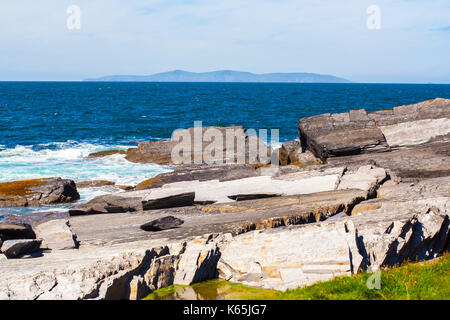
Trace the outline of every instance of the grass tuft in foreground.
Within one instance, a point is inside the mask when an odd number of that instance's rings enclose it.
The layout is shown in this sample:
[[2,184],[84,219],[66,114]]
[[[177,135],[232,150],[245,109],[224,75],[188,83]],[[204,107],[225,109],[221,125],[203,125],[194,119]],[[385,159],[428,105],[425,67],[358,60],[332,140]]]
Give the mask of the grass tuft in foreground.
[[[450,254],[447,253],[438,260],[418,263],[409,263],[402,266],[380,272],[380,289],[369,289],[367,285],[368,278],[373,274],[364,273],[349,277],[340,277],[329,281],[317,283],[307,287],[280,292],[275,290],[259,289],[217,280],[213,280],[188,286],[173,286],[155,291],[144,299],[187,299],[210,300],[220,299],[237,300],[368,300],[424,300],[428,299],[439,300],[450,300]],[[372,284],[377,283],[373,280]]]

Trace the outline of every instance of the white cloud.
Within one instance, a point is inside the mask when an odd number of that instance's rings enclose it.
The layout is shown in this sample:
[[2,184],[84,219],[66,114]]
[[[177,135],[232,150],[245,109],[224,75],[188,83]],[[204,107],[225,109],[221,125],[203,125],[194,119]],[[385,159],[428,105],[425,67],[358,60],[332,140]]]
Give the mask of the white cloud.
[[[450,63],[447,57],[450,47],[447,33],[433,30],[448,26],[450,7],[448,1],[376,0],[203,0],[73,0],[9,1],[1,0],[0,39],[0,80],[35,79],[73,80],[111,74],[147,74],[174,69],[185,69],[193,71],[207,71],[217,69],[234,69],[258,72],[313,72],[334,74],[358,81],[450,82]],[[69,31],[66,27],[66,8],[72,4],[80,5],[82,15],[81,31]],[[366,8],[373,3],[381,7],[382,30],[368,30],[366,26]]]

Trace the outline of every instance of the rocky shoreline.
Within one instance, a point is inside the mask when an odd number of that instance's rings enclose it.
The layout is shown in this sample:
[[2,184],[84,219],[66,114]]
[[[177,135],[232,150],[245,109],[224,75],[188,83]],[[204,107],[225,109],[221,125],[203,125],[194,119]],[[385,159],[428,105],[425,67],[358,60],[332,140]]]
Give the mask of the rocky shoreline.
[[[436,99],[390,110],[367,113],[362,109],[339,114],[326,114],[300,119],[298,123],[299,140],[285,143],[277,151],[267,147],[267,152],[254,157],[252,146],[261,146],[263,142],[240,127],[245,143],[245,164],[173,164],[171,158],[174,140],[143,142],[136,148],[118,152],[124,154],[129,161],[174,165],[174,171],[162,174],[118,192],[101,196],[63,212],[48,212],[9,217],[0,223],[0,299],[140,299],[155,290],[174,284],[188,285],[196,282],[217,278],[252,286],[282,290],[304,286],[341,275],[348,275],[391,267],[404,262],[433,259],[449,249],[450,167],[450,100]],[[83,182],[78,185],[73,181],[53,178],[0,184],[0,206],[24,206],[71,202],[80,198],[76,187],[92,187],[111,184],[106,181]],[[222,151],[233,159],[237,159],[237,149]],[[96,157],[111,155],[115,150],[89,155]],[[196,151],[193,142],[191,160],[195,159]],[[213,127],[223,133],[227,128]],[[277,157],[269,156],[276,151]]]

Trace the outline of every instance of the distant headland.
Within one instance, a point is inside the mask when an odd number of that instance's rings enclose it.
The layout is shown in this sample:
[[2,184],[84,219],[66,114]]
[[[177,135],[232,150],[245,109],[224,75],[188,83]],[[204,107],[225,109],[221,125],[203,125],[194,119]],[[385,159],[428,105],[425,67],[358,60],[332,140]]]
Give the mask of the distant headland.
[[85,79],[82,81],[101,81],[105,82],[112,81],[135,82],[263,82],[296,83],[348,83],[352,81],[331,75],[327,75],[311,73],[275,73],[257,74],[246,72],[227,70],[197,73],[180,70],[172,71],[150,75],[117,75],[105,76],[97,78]]

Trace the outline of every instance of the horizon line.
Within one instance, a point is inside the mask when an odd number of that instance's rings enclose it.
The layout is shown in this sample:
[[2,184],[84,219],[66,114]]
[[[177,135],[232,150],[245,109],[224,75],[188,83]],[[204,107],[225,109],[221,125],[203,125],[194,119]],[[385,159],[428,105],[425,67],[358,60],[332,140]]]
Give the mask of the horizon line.
[[344,82],[291,82],[259,81],[255,82],[249,81],[144,81],[126,81],[122,80],[114,81],[92,80],[87,81],[84,79],[79,80],[0,80],[0,83],[11,82],[70,82],[93,83],[237,83],[241,84],[245,83],[260,84],[264,83],[265,84],[343,84],[341,85],[350,84],[410,84],[433,85],[450,85],[450,82],[363,82],[351,81],[343,83]]

